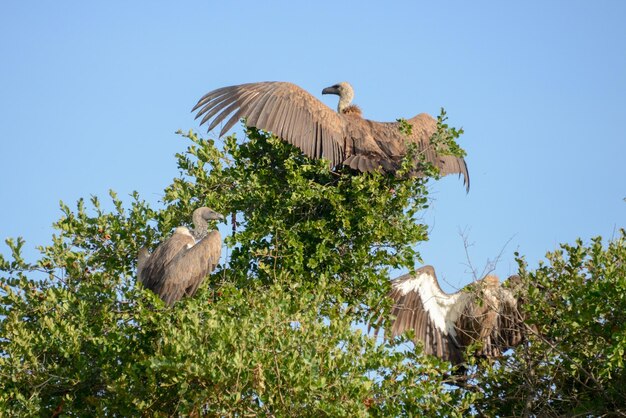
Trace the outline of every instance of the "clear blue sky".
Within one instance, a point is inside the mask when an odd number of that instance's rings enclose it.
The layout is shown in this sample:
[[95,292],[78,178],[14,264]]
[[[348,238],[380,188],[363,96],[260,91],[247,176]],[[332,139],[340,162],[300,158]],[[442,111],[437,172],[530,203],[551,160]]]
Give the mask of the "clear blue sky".
[[[50,243],[51,223],[60,217],[59,199],[73,206],[77,198],[97,195],[106,200],[109,187],[126,196],[135,189],[150,202],[158,205],[164,188],[178,174],[173,156],[187,145],[173,132],[199,128],[190,110],[200,96],[213,88],[246,82],[276,80],[294,82],[321,98],[321,89],[339,81],[350,81],[356,90],[355,100],[369,119],[387,121],[446,108],[452,125],[466,129],[460,141],[466,152],[473,187],[466,196],[461,180],[451,177],[431,184],[432,206],[423,216],[431,226],[431,240],[419,247],[426,263],[433,264],[448,291],[471,281],[460,231],[466,231],[472,263],[480,270],[505,247],[495,272],[504,277],[514,272],[513,251],[524,253],[532,266],[559,243],[600,235],[609,237],[626,224],[625,124],[626,112],[626,1],[427,2],[247,1],[232,2],[186,1],[29,2],[6,0],[0,4],[0,238],[24,236],[32,260],[35,246]],[[322,101],[335,108],[336,96],[323,96]]]

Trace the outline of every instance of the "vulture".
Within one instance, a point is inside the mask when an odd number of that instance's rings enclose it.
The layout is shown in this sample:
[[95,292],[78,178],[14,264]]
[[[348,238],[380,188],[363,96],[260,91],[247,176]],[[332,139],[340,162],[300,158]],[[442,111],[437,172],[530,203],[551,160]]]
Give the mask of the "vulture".
[[[407,152],[407,143],[415,143],[424,159],[438,168],[440,175],[456,174],[463,175],[465,187],[469,190],[469,176],[465,159],[444,154],[431,143],[431,138],[437,130],[437,121],[428,114],[422,113],[406,121],[411,125],[410,132],[403,132],[401,122],[377,122],[362,118],[360,109],[351,103],[354,95],[352,86],[345,81],[324,89],[321,94],[334,94],[339,96],[337,113],[302,88],[287,82],[258,82],[225,87],[214,90],[203,96],[191,111],[197,111],[196,119],[202,116],[201,125],[212,119],[208,127],[208,132],[225,120],[219,136],[225,135],[240,119],[245,118],[246,125],[270,132],[297,147],[310,158],[326,158],[332,167],[344,165],[361,172],[369,172],[382,169],[386,172],[394,173],[400,168],[402,160]],[[418,161],[412,174],[421,175]]]
[[523,319],[518,309],[522,301],[516,294],[521,284],[519,276],[511,276],[508,280],[508,288],[502,287],[497,277],[489,275],[467,286],[460,291],[452,294],[446,293],[439,287],[433,266],[424,266],[411,273],[400,277],[392,282],[392,289],[389,294],[393,302],[392,312],[393,320],[390,331],[390,338],[403,334],[406,330],[413,330],[415,342],[419,341],[423,343],[425,353],[433,355],[457,365],[462,363],[466,347],[476,342],[480,343],[474,355],[485,358],[496,358],[501,356],[504,351],[523,342],[524,328]]
[[224,216],[206,207],[200,207],[193,212],[192,219],[194,226],[193,230],[183,227],[176,228],[172,236],[160,244],[151,255],[145,247],[139,250],[137,265],[137,277],[142,284],[160,297],[169,307],[184,296],[192,296],[207,275],[211,273],[217,264],[221,254],[221,237],[219,231],[215,230],[208,232],[208,220],[223,220]]

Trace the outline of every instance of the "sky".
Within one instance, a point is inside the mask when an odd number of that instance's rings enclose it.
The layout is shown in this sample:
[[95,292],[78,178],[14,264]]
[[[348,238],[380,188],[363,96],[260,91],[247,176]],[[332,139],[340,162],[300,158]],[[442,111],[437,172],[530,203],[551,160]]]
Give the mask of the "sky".
[[[77,199],[96,195],[106,202],[109,188],[126,197],[134,190],[158,208],[165,188],[178,173],[174,153],[183,151],[188,143],[173,133],[179,129],[205,132],[189,112],[200,96],[215,88],[254,81],[288,81],[299,85],[335,109],[337,96],[320,96],[323,88],[344,80],[353,84],[356,102],[369,120],[390,121],[424,112],[437,115],[444,106],[451,124],[466,131],[458,142],[466,150],[472,190],[466,194],[461,181],[453,175],[429,184],[432,201],[422,218],[430,227],[430,240],[417,246],[425,264],[433,264],[445,290],[456,290],[492,268],[502,279],[517,271],[513,253],[518,250],[534,269],[547,252],[581,237],[585,243],[595,236],[614,237],[626,224],[626,175],[623,168],[626,151],[626,2],[618,0],[497,2],[493,1],[304,2],[284,1],[184,1],[31,2],[4,0],[0,5],[0,238],[24,236],[26,259],[36,260],[36,246],[50,243],[61,200],[73,207]],[[0,253],[8,255],[8,248],[0,243]]]

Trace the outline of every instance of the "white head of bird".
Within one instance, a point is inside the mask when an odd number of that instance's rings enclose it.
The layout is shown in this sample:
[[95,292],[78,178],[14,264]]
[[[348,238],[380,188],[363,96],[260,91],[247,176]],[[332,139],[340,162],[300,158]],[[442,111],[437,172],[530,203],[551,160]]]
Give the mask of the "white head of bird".
[[334,94],[339,96],[339,101],[337,109],[338,113],[342,113],[351,103],[354,97],[354,91],[351,85],[347,82],[341,82],[331,86],[323,89],[322,94]]

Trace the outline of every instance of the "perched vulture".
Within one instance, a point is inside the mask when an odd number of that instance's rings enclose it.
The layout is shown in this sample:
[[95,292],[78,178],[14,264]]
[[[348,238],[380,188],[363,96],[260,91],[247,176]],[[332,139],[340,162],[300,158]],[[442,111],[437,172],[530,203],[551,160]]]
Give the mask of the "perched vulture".
[[194,211],[192,217],[194,228],[191,232],[187,227],[178,227],[170,238],[160,244],[153,253],[149,254],[146,248],[139,249],[137,268],[137,275],[140,282],[146,287],[158,295],[170,306],[184,296],[192,296],[207,275],[211,273],[217,264],[221,254],[221,237],[218,230],[208,231],[208,220],[225,219],[222,215],[206,207],[201,207]]
[[[392,314],[395,318],[391,327],[390,334],[392,338],[401,334],[410,329],[414,331],[415,342],[421,341],[427,354],[435,355],[454,364],[461,364],[466,347],[476,342],[482,343],[474,354],[479,357],[495,358],[500,356],[507,349],[521,343],[524,329],[523,320],[518,309],[519,300],[512,289],[502,287],[497,277],[488,276],[467,286],[457,293],[449,294],[443,292],[439,285],[432,265],[416,269],[415,273],[402,276],[393,281],[390,296],[393,300]],[[509,287],[519,286],[519,276],[510,276]]]
[[[241,119],[245,117],[247,125],[270,132],[302,150],[309,158],[326,158],[333,168],[342,164],[363,172],[367,172],[381,169],[393,173],[399,169],[403,158],[407,152],[407,142],[416,143],[420,152],[426,160],[438,168],[441,175],[456,174],[463,175],[464,183],[469,191],[469,174],[464,159],[449,155],[440,155],[430,141],[437,128],[437,121],[427,114],[422,113],[406,121],[411,125],[411,133],[402,132],[400,122],[375,122],[362,118],[360,109],[351,103],[354,91],[349,83],[343,82],[324,89],[321,94],[339,94],[339,101],[337,113],[297,85],[285,82],[260,82],[224,87],[211,91],[201,98],[191,111],[198,111],[196,118],[202,117],[201,124],[213,119],[208,128],[209,132],[226,119],[219,135],[223,135]],[[417,164],[414,174],[421,174]]]

